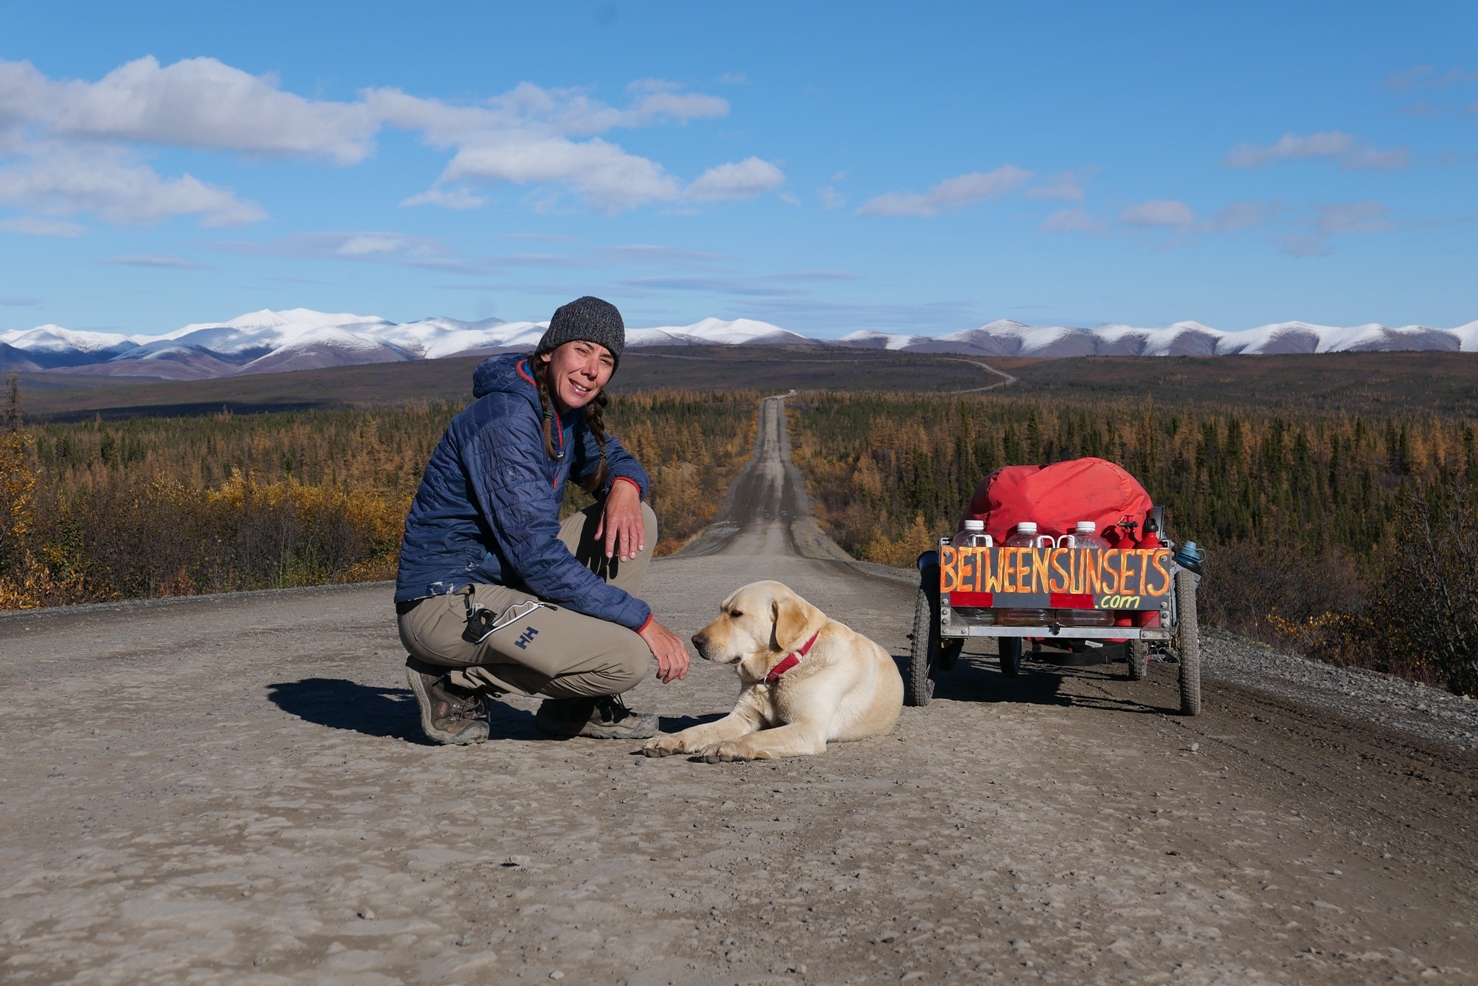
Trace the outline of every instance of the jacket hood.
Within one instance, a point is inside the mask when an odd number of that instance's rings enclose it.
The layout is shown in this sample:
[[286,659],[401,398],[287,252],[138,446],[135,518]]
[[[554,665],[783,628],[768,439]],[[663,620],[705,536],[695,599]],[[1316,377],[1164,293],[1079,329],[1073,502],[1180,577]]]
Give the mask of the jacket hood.
[[509,353],[490,357],[478,364],[473,375],[473,397],[478,399],[493,393],[502,392],[524,396],[538,409],[539,404],[536,388],[527,363],[533,357],[528,354]]

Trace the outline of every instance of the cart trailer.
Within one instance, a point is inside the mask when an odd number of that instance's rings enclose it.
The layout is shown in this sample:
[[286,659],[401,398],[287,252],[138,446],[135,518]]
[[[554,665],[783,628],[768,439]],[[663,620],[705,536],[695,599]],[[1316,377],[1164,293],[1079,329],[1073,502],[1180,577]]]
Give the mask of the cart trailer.
[[[916,600],[908,682],[908,704],[919,706],[929,703],[937,675],[953,666],[967,638],[996,637],[1002,674],[1014,678],[1021,670],[1024,643],[1030,641],[1035,652],[1043,643],[1072,650],[1099,648],[1106,644],[1122,644],[1130,679],[1145,679],[1151,647],[1172,654],[1179,663],[1180,709],[1184,715],[1199,715],[1201,704],[1196,592],[1202,555],[1191,541],[1177,552],[1168,538],[1152,547],[1094,548],[1072,546],[1071,538],[1042,538],[1045,543],[1030,547],[958,546],[941,536],[937,548],[919,556],[920,585]],[[1148,527],[1163,531],[1163,508],[1155,507]]]

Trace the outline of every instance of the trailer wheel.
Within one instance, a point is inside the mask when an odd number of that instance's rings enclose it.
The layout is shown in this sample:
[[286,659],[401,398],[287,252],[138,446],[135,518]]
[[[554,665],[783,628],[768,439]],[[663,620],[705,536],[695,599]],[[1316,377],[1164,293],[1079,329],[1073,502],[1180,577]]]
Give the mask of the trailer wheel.
[[1177,624],[1178,624],[1180,705],[1181,713],[1190,716],[1198,715],[1201,710],[1201,699],[1198,620],[1196,606],[1196,576],[1188,570],[1181,570],[1176,573],[1175,583]]
[[1003,676],[1013,678],[1017,676],[1021,667],[1022,637],[997,637],[997,643],[1000,660],[1000,666]]
[[1148,676],[1148,668],[1147,664],[1148,646],[1147,642],[1141,639],[1130,639],[1125,646],[1128,679],[1133,680],[1145,680]]
[[937,620],[929,594],[922,588],[917,592],[913,626],[909,671],[906,693],[906,704],[910,706],[926,706],[932,697],[934,683],[931,676],[939,648],[938,640],[934,626]]

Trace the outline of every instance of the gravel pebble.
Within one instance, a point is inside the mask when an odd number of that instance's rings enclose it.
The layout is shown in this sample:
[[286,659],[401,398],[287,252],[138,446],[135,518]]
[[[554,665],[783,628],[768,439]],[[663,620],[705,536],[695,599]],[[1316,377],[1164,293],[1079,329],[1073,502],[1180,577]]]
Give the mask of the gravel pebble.
[[1212,628],[1202,628],[1203,675],[1209,680],[1218,680],[1328,710],[1348,719],[1369,721],[1427,739],[1455,745],[1468,750],[1478,750],[1478,700],[1373,671],[1339,667],[1283,651],[1256,641]]

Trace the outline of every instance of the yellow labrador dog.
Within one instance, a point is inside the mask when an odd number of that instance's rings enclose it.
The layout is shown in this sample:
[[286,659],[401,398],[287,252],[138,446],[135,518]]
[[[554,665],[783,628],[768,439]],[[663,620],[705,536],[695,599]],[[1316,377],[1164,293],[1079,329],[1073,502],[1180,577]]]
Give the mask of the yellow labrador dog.
[[742,690],[734,710],[723,719],[651,739],[641,748],[646,755],[699,754],[709,762],[779,758],[823,753],[828,742],[859,740],[887,734],[899,717],[904,687],[895,663],[882,647],[826,615],[778,581],[761,581],[739,588],[721,603],[719,616],[691,639],[703,658],[718,663],[737,665]]

